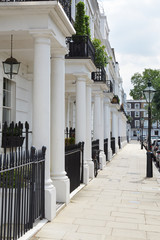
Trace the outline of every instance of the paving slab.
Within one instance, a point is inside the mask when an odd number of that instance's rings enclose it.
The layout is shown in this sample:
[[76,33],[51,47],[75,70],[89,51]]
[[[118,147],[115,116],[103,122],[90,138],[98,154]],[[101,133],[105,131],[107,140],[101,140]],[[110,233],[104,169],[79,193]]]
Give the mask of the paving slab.
[[97,178],[94,179],[71,199],[70,203],[64,208],[61,211],[53,221],[48,223],[37,233],[30,239],[35,240],[106,240],[159,240],[160,238],[160,174],[156,167],[153,165],[153,178],[146,178],[146,149],[141,150],[140,142],[132,141],[118,152],[106,166],[102,171],[99,171]]

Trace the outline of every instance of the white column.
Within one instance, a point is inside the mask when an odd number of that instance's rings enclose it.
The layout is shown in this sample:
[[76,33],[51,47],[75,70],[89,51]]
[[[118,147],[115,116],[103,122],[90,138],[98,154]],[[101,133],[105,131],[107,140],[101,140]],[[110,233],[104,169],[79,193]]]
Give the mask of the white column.
[[104,97],[102,93],[101,95],[101,131],[100,146],[100,150],[102,150],[100,153],[100,159],[102,159],[101,168],[102,170],[106,164],[106,156],[104,152]]
[[[76,86],[76,143],[84,141],[86,145],[86,80],[85,77],[79,76],[75,76],[77,77]],[[84,166],[83,170],[84,170],[83,174],[84,178],[83,180],[85,184],[88,184],[89,180],[89,169],[88,165],[86,161],[86,146],[85,144],[84,147]]]
[[118,150],[118,120],[117,113],[117,109],[112,109],[112,136],[115,137],[115,151],[117,154]]
[[105,118],[104,123],[105,132],[104,130],[105,135],[105,138],[109,139],[108,140],[108,160],[111,160],[112,156],[111,143],[110,133],[111,131],[111,120],[110,122],[111,117],[111,113],[109,103],[110,105],[109,100],[105,100],[105,113],[104,113],[105,115],[104,120]]
[[44,144],[47,148],[46,152],[45,171],[45,212],[46,216],[45,216],[48,220],[52,220],[55,216],[56,212],[56,208],[55,189],[52,184],[50,177],[50,38],[43,36],[38,36],[34,35],[35,38],[34,43],[34,69],[33,92],[33,115],[32,113],[33,119],[33,143],[39,150]]
[[91,120],[92,111],[91,107],[92,107],[91,88],[91,84],[87,84],[86,99],[86,158],[89,168],[89,176],[90,178],[94,178],[94,164],[92,160],[91,151],[92,147],[91,140],[91,126],[92,128],[91,124],[92,118]]
[[100,96],[97,92],[97,94],[95,94],[94,101],[94,140],[95,140],[99,139],[99,141],[101,137],[100,135],[101,121],[100,117],[101,113],[101,103]]
[[103,150],[100,153],[100,169],[103,169],[103,167],[105,159],[105,155],[103,149],[104,151],[104,141],[103,126],[104,120],[103,116],[104,116],[102,112],[103,112],[103,100],[101,99],[101,95],[100,93],[96,93],[95,95],[94,108],[94,140],[99,139],[99,142],[100,150]]
[[68,177],[66,176],[65,167],[65,163],[64,140],[65,117],[65,57],[64,59],[65,54],[65,50],[53,50],[51,62],[51,175],[54,185],[56,188],[56,197],[57,201],[62,202],[69,203],[70,186]]

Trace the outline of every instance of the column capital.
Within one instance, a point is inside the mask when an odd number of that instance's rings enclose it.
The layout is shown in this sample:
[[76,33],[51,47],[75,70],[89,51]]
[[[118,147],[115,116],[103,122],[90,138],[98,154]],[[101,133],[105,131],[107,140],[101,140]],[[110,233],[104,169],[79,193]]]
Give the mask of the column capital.
[[89,76],[85,73],[74,73],[76,74],[72,74],[76,77],[76,81],[82,81],[86,82],[88,77]]
[[51,59],[54,58],[64,58],[64,57],[68,52],[68,51],[67,47],[62,47],[64,48],[52,48],[51,51]]
[[49,30],[32,30],[34,31],[30,31],[30,35],[34,36],[32,37],[36,39],[37,38],[47,38],[51,39],[54,35],[53,31]]

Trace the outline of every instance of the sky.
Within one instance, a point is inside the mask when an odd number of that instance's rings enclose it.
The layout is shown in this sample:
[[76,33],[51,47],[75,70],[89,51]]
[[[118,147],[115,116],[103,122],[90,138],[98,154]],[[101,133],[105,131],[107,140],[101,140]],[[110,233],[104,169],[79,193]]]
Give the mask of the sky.
[[160,0],[99,0],[103,5],[104,10],[106,14],[109,27],[110,31],[109,36],[109,40],[112,48],[114,48],[117,62],[119,63],[120,70],[120,74],[123,80],[123,86],[124,90],[127,95],[127,99],[132,99],[129,95],[130,89],[132,89],[131,78],[137,72],[141,73],[147,68],[156,69],[160,69]]

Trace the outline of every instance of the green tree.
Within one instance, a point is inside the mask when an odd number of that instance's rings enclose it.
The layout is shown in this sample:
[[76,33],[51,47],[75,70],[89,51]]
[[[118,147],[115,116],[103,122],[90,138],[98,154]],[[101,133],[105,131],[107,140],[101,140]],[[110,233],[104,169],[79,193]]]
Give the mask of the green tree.
[[152,104],[152,117],[153,121],[155,121],[160,120],[160,70],[152,69],[145,69],[143,73],[142,74],[138,73],[135,73],[131,78],[131,82],[133,85],[133,89],[130,90],[130,96],[132,96],[134,100],[140,99],[144,99],[143,92],[143,91],[147,86],[149,79],[151,82],[153,87],[155,88],[156,92],[153,99]]

